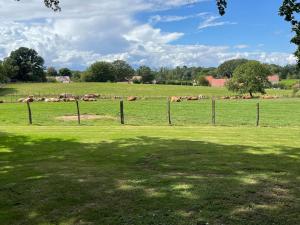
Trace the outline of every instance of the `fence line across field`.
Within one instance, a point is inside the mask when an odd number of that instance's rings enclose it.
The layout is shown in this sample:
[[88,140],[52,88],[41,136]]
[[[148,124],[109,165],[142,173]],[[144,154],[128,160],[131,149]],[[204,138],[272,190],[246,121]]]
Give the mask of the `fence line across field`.
[[[171,99],[167,97],[167,105],[166,109],[167,121],[166,121],[168,125],[173,125],[172,120],[172,114]],[[216,113],[216,100],[213,98],[211,101],[211,122],[212,126],[217,124],[216,119],[217,118]],[[125,123],[125,114],[126,108],[123,100],[120,100],[119,110],[120,120],[120,124],[124,125]],[[30,125],[33,124],[33,115],[31,106],[30,101],[26,102],[28,114],[28,120]],[[74,107],[76,109],[76,113],[78,125],[82,124],[81,123],[81,121],[80,104],[78,100],[76,100],[75,103],[76,108]],[[256,126],[260,126],[260,104],[256,103],[256,114],[256,118],[255,122]],[[255,107],[252,108],[255,109]],[[223,123],[219,124],[222,125],[222,124]]]

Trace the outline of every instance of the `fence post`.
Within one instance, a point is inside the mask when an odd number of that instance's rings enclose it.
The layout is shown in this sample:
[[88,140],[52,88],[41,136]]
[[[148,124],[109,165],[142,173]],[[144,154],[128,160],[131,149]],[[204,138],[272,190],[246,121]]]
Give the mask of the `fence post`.
[[124,121],[124,105],[123,100],[120,100],[120,119],[122,126],[125,122]]
[[29,123],[31,126],[32,122],[32,114],[29,101],[25,102],[27,103],[28,113]]
[[172,125],[171,118],[171,105],[170,98],[168,98],[167,101],[167,108],[168,120],[168,124],[171,125]]
[[212,125],[215,125],[216,121],[215,106],[215,100],[216,99],[212,98]]
[[260,118],[260,105],[258,102],[256,105],[256,126],[259,126]]
[[80,112],[79,103],[77,99],[76,100],[77,113],[78,121],[79,126],[81,122],[80,117]]

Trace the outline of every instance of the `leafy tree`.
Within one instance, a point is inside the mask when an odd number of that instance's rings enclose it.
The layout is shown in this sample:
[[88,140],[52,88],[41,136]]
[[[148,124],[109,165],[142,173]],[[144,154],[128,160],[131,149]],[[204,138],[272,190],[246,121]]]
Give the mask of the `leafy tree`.
[[114,67],[111,63],[102,61],[98,62],[96,62],[89,67],[82,75],[82,79],[83,81],[92,82],[100,82],[115,81],[115,75],[114,77],[115,72]]
[[240,93],[240,94],[249,93],[252,98],[253,94],[258,92],[264,94],[265,94],[265,88],[269,86],[270,84],[267,78],[267,77],[270,73],[270,72],[265,66],[260,63],[256,61],[250,61],[248,62],[243,64],[236,68],[236,70],[234,71],[232,79],[228,82],[227,81],[227,86],[230,91],[232,91]]
[[115,80],[118,81],[125,81],[125,80],[134,76],[135,71],[134,70],[128,63],[122,60],[117,60],[112,63],[113,67],[114,65],[115,73]]
[[0,83],[4,83],[7,82],[8,78],[5,73],[3,68],[3,64],[1,60],[0,63]]
[[4,83],[8,82],[13,75],[14,75],[15,71],[15,69],[6,61],[8,60],[3,60],[5,61],[0,61],[0,83]]
[[21,81],[44,81],[46,80],[44,70],[44,59],[40,56],[38,54],[34,49],[30,49],[25,47],[22,47],[12,52],[11,52],[10,56],[6,59],[5,60],[7,67],[12,68],[10,72],[11,72],[10,76],[12,80]]
[[72,71],[72,80],[75,81],[80,81],[81,79],[82,72],[80,71]]
[[232,59],[234,60],[230,60],[226,61],[219,66],[217,70],[217,74],[222,77],[226,76],[227,77],[229,78],[233,76],[232,75],[235,69],[239,66],[249,61],[246,59]]
[[52,77],[58,76],[58,74],[57,70],[53,67],[48,67],[46,74],[47,76]]
[[67,76],[71,77],[72,75],[72,71],[70,69],[66,68],[61,68],[59,71],[59,75],[62,76]]
[[208,81],[205,77],[206,76],[201,76],[199,79],[199,85],[202,86],[209,86],[209,82]]
[[154,78],[154,74],[151,69],[152,68],[150,68],[146,66],[140,66],[137,70],[137,75],[142,77],[142,82],[145,83],[150,83],[154,80],[155,76]]

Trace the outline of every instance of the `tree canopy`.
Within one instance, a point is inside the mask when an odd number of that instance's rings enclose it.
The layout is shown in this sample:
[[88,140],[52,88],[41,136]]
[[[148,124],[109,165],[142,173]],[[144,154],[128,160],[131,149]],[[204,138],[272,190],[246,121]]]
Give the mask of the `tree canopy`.
[[268,75],[270,75],[270,71],[268,70],[266,66],[262,65],[260,62],[256,61],[250,61],[248,62],[243,64],[237,67],[234,72],[232,78],[229,82],[228,80],[227,86],[229,90],[242,94],[247,93],[249,93],[252,98],[253,94],[254,93],[258,93],[265,94],[265,88],[267,88],[270,84],[268,80]]
[[115,72],[114,67],[111,63],[102,61],[98,62],[96,62],[91,65],[83,75],[82,79],[84,80],[82,81],[93,82],[102,82],[115,81]]
[[134,76],[135,71],[134,70],[126,61],[121,60],[117,60],[112,63],[113,67],[114,65],[115,73],[115,80],[118,81],[125,81],[127,79],[132,78],[130,77]]
[[231,78],[234,71],[237,67],[249,61],[246,59],[234,59],[226,61],[219,66],[217,70],[217,72],[218,76]]
[[71,77],[72,75],[72,71],[70,69],[66,68],[61,68],[59,71],[59,76],[67,76]]
[[150,67],[144,66],[140,66],[137,70],[137,75],[142,77],[142,82],[145,83],[149,83],[153,81],[155,77],[153,72],[152,71]]
[[45,79],[44,66],[44,59],[40,56],[38,54],[34,49],[30,49],[25,47],[20,47],[20,48],[14,51],[12,51],[9,57],[5,59],[4,63],[6,66],[6,68],[10,68],[9,73],[7,70],[8,76],[12,79],[10,80],[21,81],[44,81]]

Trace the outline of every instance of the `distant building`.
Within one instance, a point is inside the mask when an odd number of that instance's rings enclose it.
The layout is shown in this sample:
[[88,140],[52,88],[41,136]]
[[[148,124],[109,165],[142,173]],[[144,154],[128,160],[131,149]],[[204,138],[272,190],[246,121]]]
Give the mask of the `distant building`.
[[[205,77],[211,87],[224,87],[226,83],[230,79],[226,78],[222,78],[220,79],[218,78],[214,78],[213,76],[209,75]],[[279,83],[280,79],[278,75],[270,75],[269,77],[268,75],[268,80],[272,85],[277,84]]]
[[279,83],[280,79],[278,75],[270,75],[269,77],[268,75],[268,80],[272,85],[277,84]]
[[128,83],[132,83],[130,84],[135,83],[141,83],[142,81],[142,76],[133,76],[129,81],[128,79]]
[[228,80],[228,78],[224,78],[218,79],[220,78],[213,78],[215,77],[208,75],[210,76],[207,76],[205,77],[211,87],[224,87],[226,83]]
[[69,76],[56,76],[55,79],[57,82],[64,83],[71,83],[71,80]]

